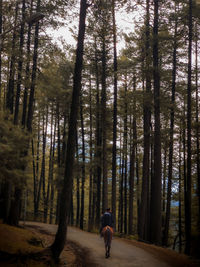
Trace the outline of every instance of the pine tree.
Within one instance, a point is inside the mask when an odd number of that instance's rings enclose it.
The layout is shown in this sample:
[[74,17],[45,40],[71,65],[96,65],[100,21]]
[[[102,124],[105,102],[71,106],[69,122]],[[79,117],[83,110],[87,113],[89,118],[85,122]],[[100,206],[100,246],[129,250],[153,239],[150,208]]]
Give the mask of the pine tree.
[[83,59],[84,38],[85,30],[85,25],[87,6],[87,0],[81,0],[80,8],[79,27],[77,46],[76,55],[76,59],[74,71],[73,84],[73,92],[71,108],[70,115],[68,137],[66,155],[65,162],[65,166],[64,183],[61,195],[60,208],[59,223],[58,228],[54,242],[51,246],[51,250],[54,258],[57,260],[64,247],[66,238],[67,228],[67,219],[69,215],[70,201],[71,200],[73,167],[74,160],[75,146],[76,127],[77,123],[77,117],[79,102],[79,98],[81,87],[81,78]]

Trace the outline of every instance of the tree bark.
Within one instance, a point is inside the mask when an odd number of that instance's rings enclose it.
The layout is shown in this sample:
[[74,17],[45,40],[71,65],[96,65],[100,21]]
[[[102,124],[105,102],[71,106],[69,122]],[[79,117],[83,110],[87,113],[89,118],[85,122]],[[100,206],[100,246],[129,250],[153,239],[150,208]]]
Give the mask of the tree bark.
[[95,155],[96,161],[96,171],[97,175],[96,192],[96,217],[95,219],[96,227],[99,227],[100,222],[100,218],[101,198],[101,175],[102,171],[101,166],[101,160],[102,152],[101,154],[102,136],[102,130],[100,122],[100,113],[99,86],[99,72],[98,63],[97,48],[96,39],[95,41],[95,62],[96,82],[96,91],[97,89],[96,98],[96,147],[95,151],[96,157]]
[[40,113],[39,111],[38,118],[38,124],[37,141],[37,148],[36,165],[36,182],[34,184],[36,187],[36,189],[34,189],[35,193],[34,197],[34,219],[37,219],[38,215],[38,211],[40,199],[41,192],[42,178],[41,176],[39,181],[39,166],[40,142]]
[[128,141],[128,132],[127,121],[128,111],[127,94],[127,71],[125,74],[125,81],[124,88],[125,86],[124,99],[124,143],[123,147],[124,157],[124,219],[124,233],[127,234],[127,210],[128,206],[127,195],[128,188],[127,190],[127,151],[128,145],[127,147]]
[[7,90],[6,101],[6,108],[9,109],[10,113],[13,114],[14,96],[14,80],[15,70],[16,52],[16,37],[17,39],[16,30],[17,20],[19,7],[19,3],[17,1],[16,4],[15,15],[14,26],[12,44],[12,52],[10,62],[10,68],[8,84]]
[[151,111],[151,84],[150,61],[150,28],[149,24],[150,16],[149,11],[150,13],[150,1],[148,0],[146,2],[146,22],[145,29],[146,27],[145,36],[145,65],[146,69],[145,70],[146,90],[144,93],[144,98],[143,102],[144,106],[143,110],[144,122],[143,120],[144,126],[143,124],[144,138],[144,143],[143,166],[142,189],[141,195],[141,199],[139,222],[139,228],[138,230],[140,239],[145,240],[145,231],[147,223],[148,207],[147,203],[149,192],[149,186],[150,164],[150,133]]
[[[57,187],[57,193],[56,210],[56,219],[55,223],[58,224],[59,219],[59,215],[60,199],[60,181],[60,177],[62,161],[61,148],[60,125],[60,107],[58,103],[57,107],[57,111],[56,109],[57,114],[58,130],[58,139],[57,143],[58,149],[57,161],[59,170],[59,179]],[[66,120],[66,116],[64,116],[64,130],[65,128]]]
[[66,238],[67,228],[67,221],[69,214],[71,195],[72,190],[73,170],[74,157],[75,149],[76,135],[77,117],[79,105],[79,97],[81,89],[81,78],[83,62],[84,34],[85,36],[85,25],[87,5],[87,0],[81,0],[80,8],[79,27],[77,46],[73,82],[73,88],[72,101],[70,115],[68,137],[66,155],[65,162],[64,183],[61,194],[61,203],[58,229],[53,243],[51,246],[51,250],[53,255],[55,259],[58,259],[64,247]]
[[196,152],[197,150],[196,157],[197,175],[197,187],[198,205],[198,227],[197,225],[199,233],[200,231],[200,154],[199,135],[200,131],[199,122],[199,85],[198,81],[199,77],[198,62],[198,30],[197,23],[196,21],[196,25],[195,48],[195,78],[196,96]]
[[[187,182],[187,171],[186,154],[186,97],[184,94],[183,114],[182,116],[183,120],[182,134],[183,150],[183,169],[184,185],[184,202],[185,222],[185,229],[186,227],[186,212],[187,214],[186,204]],[[185,230],[184,233],[186,233],[186,229],[183,230]]]
[[92,165],[93,159],[93,144],[92,139],[93,133],[92,122],[93,124],[92,109],[92,90],[91,77],[91,73],[90,75],[90,79],[89,96],[90,108],[89,106],[90,120],[90,138],[89,142],[90,152],[90,158],[89,175],[89,203],[88,208],[89,212],[88,217],[88,231],[92,231],[91,230],[93,226],[92,221],[92,205],[93,187],[93,169]]
[[[122,196],[123,194],[123,190],[122,192],[121,185],[124,183],[122,182],[121,181],[123,172],[122,169],[123,168],[122,163],[123,162],[122,157],[123,157],[122,150],[122,135],[120,130],[119,133],[119,143],[120,141],[119,156],[120,160],[119,165],[119,171],[120,169],[119,178],[118,195],[118,232],[122,232],[121,225],[121,213],[122,201],[120,200],[123,200]],[[120,120],[119,127],[121,124],[121,118]]]
[[166,184],[167,168],[167,159],[168,145],[168,141],[166,140],[164,148],[164,155],[163,172],[163,180],[162,197],[162,226],[164,230],[165,219],[166,209]]
[[[123,233],[123,225],[124,209],[124,180],[124,152],[122,148],[122,153],[121,153],[122,158],[120,166],[121,172],[120,182],[119,187],[119,223],[120,221],[119,225],[120,233]],[[124,143],[124,140],[123,141]]]
[[[134,188],[134,179],[136,171],[135,165],[136,161],[136,144],[137,140],[136,117],[136,101],[134,97],[133,118],[133,123],[132,121],[133,127],[133,141],[131,150],[130,163],[130,168],[129,187],[129,215],[128,230],[128,234],[131,235],[133,234],[133,206]],[[136,89],[136,79],[134,76],[133,92],[135,93]]]
[[18,226],[19,224],[20,215],[21,207],[21,198],[22,190],[20,188],[16,187],[15,186],[14,193],[14,200],[11,200],[10,210],[9,212],[8,221],[6,223],[10,224],[8,225]]
[[80,110],[81,126],[81,130],[82,148],[82,162],[81,167],[82,175],[81,192],[81,201],[80,218],[80,228],[83,229],[84,227],[84,215],[85,197],[85,135],[84,126],[83,109],[83,91],[80,96]]
[[[74,216],[73,201],[73,191],[71,194],[70,209],[70,223],[73,227],[74,223]],[[72,186],[73,188],[73,185]]]
[[191,88],[192,68],[192,0],[189,0],[188,26],[189,31],[188,36],[189,34],[188,54],[188,75],[187,96],[187,172],[186,191],[185,208],[187,212],[186,213],[185,220],[186,240],[185,253],[189,255],[190,255],[191,243]]
[[35,155],[34,146],[34,142],[33,137],[31,141],[32,153],[32,157],[33,173],[33,185],[34,189],[33,187],[34,204],[34,214],[36,214],[35,209],[36,211],[36,207],[37,191],[37,181],[38,183],[37,179],[36,170]]
[[45,205],[44,222],[47,223],[48,211],[49,209],[50,193],[52,182],[53,175],[52,171],[53,159],[53,128],[54,124],[53,119],[54,116],[53,115],[54,111],[52,106],[51,113],[51,122],[50,141],[49,159],[49,165],[48,176],[47,193],[46,191]]
[[79,175],[80,177],[79,164],[79,157],[78,150],[79,152],[78,145],[78,137],[76,132],[76,154],[77,168],[77,172],[76,177],[77,175],[76,181],[77,181],[76,185],[77,189],[76,194],[77,203],[76,216],[76,226],[77,228],[80,224],[80,179]]
[[23,0],[22,5],[22,20],[20,34],[20,41],[19,54],[18,69],[17,86],[16,96],[15,105],[14,122],[15,126],[16,125],[18,124],[19,106],[20,95],[21,91],[22,75],[23,58],[23,54],[24,36],[25,18],[25,0]]
[[106,91],[106,51],[105,36],[103,36],[102,45],[102,86],[101,105],[101,115],[102,135],[102,162],[103,180],[102,199],[102,212],[105,212],[106,208],[108,208],[108,193],[107,174],[107,121],[106,114],[107,116],[106,105],[107,98]]
[[53,216],[54,200],[54,181],[53,179],[54,175],[53,177],[54,170],[55,154],[55,146],[56,130],[57,122],[55,118],[54,133],[53,137],[52,152],[51,169],[51,176],[50,183],[51,187],[50,198],[50,214],[49,223],[51,224],[53,220]]
[[[176,82],[177,62],[177,25],[177,20],[176,18],[175,24],[174,41],[173,56],[173,60],[172,81],[172,85],[171,100],[170,121],[170,130],[169,151],[169,159],[168,176],[168,180],[167,201],[166,212],[165,223],[163,240],[163,244],[164,246],[168,246],[168,238],[169,226],[170,216],[171,202],[172,182],[173,161],[174,140],[174,110],[175,100]],[[175,3],[175,15],[176,13],[176,5]]]
[[182,176],[181,163],[182,165],[181,152],[182,140],[181,136],[182,132],[181,131],[181,126],[180,129],[180,134],[179,151],[179,209],[178,214],[179,222],[178,220],[179,230],[179,253],[183,252],[182,251],[182,204],[181,200],[182,192]]
[[[31,23],[29,23],[28,25],[27,42],[26,47],[27,52],[26,53],[27,57],[26,62],[25,79],[25,84],[23,100],[23,104],[22,119],[21,123],[24,128],[26,124],[27,109],[28,93],[28,89],[30,85],[30,80],[29,82],[30,76],[30,63],[31,43]],[[34,0],[31,0],[30,12],[30,16],[32,15],[33,1]]]
[[[32,129],[33,111],[34,103],[34,99],[36,80],[37,69],[38,53],[38,49],[39,31],[39,20],[36,24],[35,29],[34,50],[33,55],[33,61],[32,72],[31,83],[29,101],[28,110],[27,123],[26,123],[28,132],[29,131],[30,133]],[[40,0],[37,0],[37,10],[35,11],[39,12],[40,10]]]
[[43,114],[43,134],[42,132],[43,138],[42,153],[42,157],[41,174],[41,178],[40,178],[42,182],[43,202],[43,212],[44,222],[45,222],[47,214],[47,210],[46,195],[46,177],[45,179],[46,173],[46,144],[47,134],[48,116],[48,108],[47,106],[46,115],[46,123],[45,120],[45,114]]
[[117,45],[116,30],[115,11],[115,0],[112,0],[112,7],[113,35],[113,40],[114,52],[113,50],[114,56],[113,60],[114,78],[114,93],[113,112],[113,137],[112,156],[112,212],[114,220],[115,225],[116,223],[116,164],[117,148],[117,144],[116,146],[117,140],[117,99],[118,83],[117,70],[118,72],[117,55]]
[[158,18],[159,2],[158,0],[154,0],[154,16],[153,39],[153,66],[154,88],[154,111],[155,121],[154,144],[154,171],[153,178],[151,182],[151,204],[150,231],[150,242],[157,244],[161,244],[161,146],[160,123],[160,73],[159,68],[158,45]]

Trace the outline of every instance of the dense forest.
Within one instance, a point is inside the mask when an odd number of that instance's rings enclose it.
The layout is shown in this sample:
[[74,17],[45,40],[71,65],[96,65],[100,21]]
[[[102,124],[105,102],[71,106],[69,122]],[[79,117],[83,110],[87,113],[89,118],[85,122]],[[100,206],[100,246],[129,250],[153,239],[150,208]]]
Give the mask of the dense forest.
[[[200,68],[200,3],[196,0],[80,0],[0,0],[0,216],[5,224],[18,225],[20,220],[34,220],[58,224],[58,230],[51,248],[56,259],[63,249],[68,223],[88,231],[99,231],[101,213],[108,207],[111,208],[115,221],[115,231],[124,236],[128,235],[139,240],[159,245],[172,247],[178,251],[191,255],[200,244],[200,128],[200,86],[199,82]],[[63,40],[56,42],[49,33],[63,27],[69,28],[77,44],[76,48]],[[126,33],[119,28],[117,19],[120,13],[132,22],[132,32]]]

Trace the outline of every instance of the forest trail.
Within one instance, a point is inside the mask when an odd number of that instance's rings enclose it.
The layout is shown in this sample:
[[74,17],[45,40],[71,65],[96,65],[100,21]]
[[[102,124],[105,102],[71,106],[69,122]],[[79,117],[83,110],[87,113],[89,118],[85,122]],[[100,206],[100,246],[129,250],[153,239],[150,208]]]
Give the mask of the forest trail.
[[[90,258],[91,266],[127,267],[164,267],[175,266],[177,265],[167,263],[162,257],[160,257],[159,253],[155,254],[145,250],[145,245],[144,248],[138,247],[129,241],[124,239],[114,237],[112,244],[111,252],[111,256],[109,259],[105,259],[105,253],[103,239],[99,237],[99,235],[83,231],[74,227],[68,227],[68,239],[87,250]],[[25,225],[29,227],[37,228],[40,230],[47,232],[51,234],[55,234],[58,226],[48,224],[32,222],[26,222]],[[137,243],[140,242],[133,241]]]

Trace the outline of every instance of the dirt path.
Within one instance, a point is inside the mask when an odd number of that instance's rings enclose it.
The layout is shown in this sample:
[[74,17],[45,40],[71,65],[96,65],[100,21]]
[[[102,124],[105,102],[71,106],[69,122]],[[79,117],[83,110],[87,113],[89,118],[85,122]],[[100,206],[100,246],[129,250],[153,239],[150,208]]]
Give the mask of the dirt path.
[[[73,227],[68,227],[68,239],[74,242],[88,250],[88,254],[92,263],[92,266],[127,267],[167,267],[171,266],[175,267],[179,265],[172,261],[174,260],[168,261],[166,257],[159,256],[159,252],[153,253],[152,248],[148,244],[146,249],[141,247],[141,243],[140,245],[139,242],[135,242],[136,246],[131,242],[120,238],[116,238],[112,241],[111,256],[109,259],[105,259],[105,253],[104,248],[103,239],[97,235],[92,233],[85,232]],[[27,227],[38,227],[43,230],[52,234],[56,234],[57,226],[53,225],[31,222],[26,222]],[[194,266],[187,263],[185,264],[181,264],[181,266]],[[150,248],[148,250],[148,245]]]

